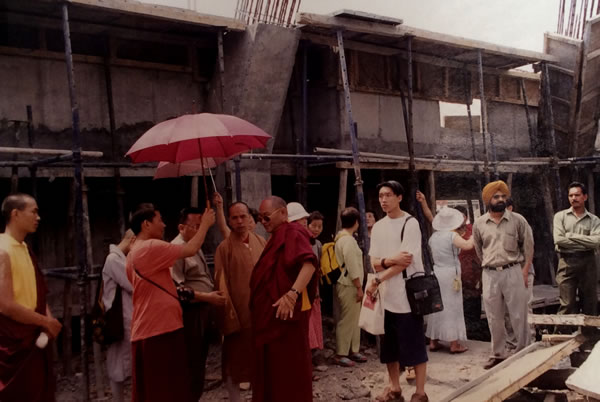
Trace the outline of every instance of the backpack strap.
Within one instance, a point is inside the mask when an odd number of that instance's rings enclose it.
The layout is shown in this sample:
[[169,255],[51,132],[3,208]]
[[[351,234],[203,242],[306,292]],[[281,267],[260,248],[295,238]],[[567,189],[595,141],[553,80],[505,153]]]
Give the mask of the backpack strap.
[[144,276],[139,272],[135,266],[133,267],[137,275],[148,282],[152,284],[156,287],[160,289],[166,293],[170,296],[174,298],[178,301],[180,301],[179,297],[178,297],[174,295],[162,286],[158,284],[150,279]]
[[[412,218],[415,218],[411,215],[408,217],[407,217],[403,225],[401,232],[401,242],[403,242],[405,228],[408,221]],[[406,279],[407,279],[407,275],[406,270],[405,268],[402,272],[403,278]]]

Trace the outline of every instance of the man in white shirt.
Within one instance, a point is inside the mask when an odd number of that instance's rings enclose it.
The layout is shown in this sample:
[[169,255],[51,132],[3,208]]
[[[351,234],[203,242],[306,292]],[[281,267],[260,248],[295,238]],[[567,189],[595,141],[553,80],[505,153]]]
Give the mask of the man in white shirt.
[[411,396],[410,402],[427,402],[428,398],[424,389],[426,377],[426,364],[428,360],[423,329],[423,316],[412,314],[405,290],[405,281],[401,273],[406,269],[408,276],[416,272],[424,272],[421,254],[421,233],[418,221],[399,207],[405,190],[397,181],[388,181],[378,184],[379,203],[387,216],[374,224],[371,234],[371,247],[369,253],[372,265],[378,273],[377,278],[367,285],[367,294],[371,295],[380,284],[385,282],[381,293],[383,306],[385,310],[385,333],[382,337],[380,361],[387,365],[391,385],[376,399],[379,401],[402,400],[401,390],[399,380],[401,368],[414,366],[416,376],[416,392]]

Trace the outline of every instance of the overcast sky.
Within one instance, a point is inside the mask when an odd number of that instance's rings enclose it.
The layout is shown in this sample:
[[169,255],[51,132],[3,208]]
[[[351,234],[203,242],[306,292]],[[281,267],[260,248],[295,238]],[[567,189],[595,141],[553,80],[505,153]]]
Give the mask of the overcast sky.
[[[302,0],[300,11],[325,14],[342,9],[351,9],[403,19],[406,25],[449,34],[525,49],[539,51],[543,51],[543,34],[547,31],[553,32],[556,30],[558,10],[558,0]],[[148,3],[162,4],[177,7],[194,9],[202,13],[233,17],[238,0],[142,0]]]

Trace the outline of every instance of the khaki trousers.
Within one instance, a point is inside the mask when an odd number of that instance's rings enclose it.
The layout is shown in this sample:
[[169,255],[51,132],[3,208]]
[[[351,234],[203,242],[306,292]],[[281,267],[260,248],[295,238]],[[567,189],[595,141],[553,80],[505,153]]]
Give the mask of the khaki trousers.
[[356,287],[336,284],[335,289],[336,296],[338,300],[340,308],[340,316],[336,328],[336,351],[339,356],[348,356],[350,352],[355,353],[359,353],[360,343],[360,329],[358,325],[361,303],[356,301],[357,293]]
[[528,293],[523,281],[522,271],[519,264],[501,271],[483,269],[482,278],[483,301],[491,336],[492,358],[507,358],[506,343],[506,332],[504,320],[505,313],[507,310],[517,343],[515,351],[519,351],[530,343],[529,328],[527,324],[528,306]]

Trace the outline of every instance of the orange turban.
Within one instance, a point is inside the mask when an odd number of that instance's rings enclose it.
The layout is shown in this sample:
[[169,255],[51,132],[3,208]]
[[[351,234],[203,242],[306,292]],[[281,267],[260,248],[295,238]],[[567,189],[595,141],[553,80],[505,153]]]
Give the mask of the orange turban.
[[482,199],[485,205],[488,205],[494,194],[500,191],[508,197],[510,196],[510,192],[508,187],[506,183],[501,180],[488,183],[482,190]]

